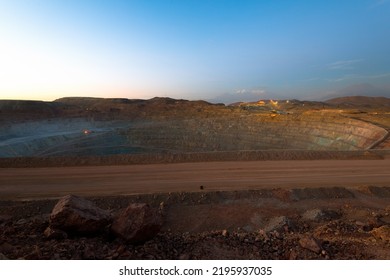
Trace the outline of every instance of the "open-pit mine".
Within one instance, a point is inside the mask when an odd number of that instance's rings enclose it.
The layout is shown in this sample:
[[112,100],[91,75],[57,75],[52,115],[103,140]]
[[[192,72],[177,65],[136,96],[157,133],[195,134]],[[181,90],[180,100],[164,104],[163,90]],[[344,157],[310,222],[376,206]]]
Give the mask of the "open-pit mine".
[[52,102],[0,100],[0,259],[296,259],[390,259],[390,98],[344,97],[322,102],[291,100],[262,100],[228,105],[164,98],[146,100],[83,98],[60,98]]

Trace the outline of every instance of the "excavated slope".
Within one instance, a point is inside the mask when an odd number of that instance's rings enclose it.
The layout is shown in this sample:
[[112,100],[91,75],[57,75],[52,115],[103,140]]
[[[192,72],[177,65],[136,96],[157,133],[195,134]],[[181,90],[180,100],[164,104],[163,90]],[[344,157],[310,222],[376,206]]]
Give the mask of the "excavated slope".
[[[240,106],[227,106],[210,104],[202,101],[193,102],[166,98],[155,98],[150,100],[104,99],[82,99],[73,98],[58,100],[52,103],[32,103],[32,115],[28,115],[29,102],[0,102],[0,157],[14,157],[79,156],[128,154],[172,152],[178,153],[253,150],[276,150],[281,149],[350,151],[368,149],[379,145],[388,138],[388,127],[343,114],[342,110],[332,109],[321,103],[292,103],[284,102],[282,106],[273,101],[260,105]],[[44,110],[42,115],[37,114],[40,104]]]
[[155,122],[130,128],[127,132],[128,141],[132,145],[178,152],[209,151],[253,150],[276,149],[299,149],[322,150],[353,150],[368,149],[386,137],[388,131],[375,125],[358,120],[320,114],[303,114],[298,116],[288,115],[255,115],[227,116],[216,118],[208,118],[176,120],[161,122]]

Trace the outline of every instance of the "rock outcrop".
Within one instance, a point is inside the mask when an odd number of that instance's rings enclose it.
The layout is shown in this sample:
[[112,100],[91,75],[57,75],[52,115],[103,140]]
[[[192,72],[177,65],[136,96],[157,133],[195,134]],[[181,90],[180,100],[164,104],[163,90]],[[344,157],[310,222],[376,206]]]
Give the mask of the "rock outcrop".
[[151,208],[148,204],[140,203],[133,203],[135,204],[130,204],[127,208],[123,210],[115,217],[111,227],[113,234],[122,239],[130,243],[142,243],[153,238],[160,230],[162,226],[163,221],[160,212],[156,209]]
[[53,209],[50,216],[50,228],[62,230],[68,233],[81,234],[94,234],[102,231],[105,227],[109,225],[111,221],[111,215],[109,212],[98,207],[92,202],[81,197],[71,195],[67,195],[59,200]]

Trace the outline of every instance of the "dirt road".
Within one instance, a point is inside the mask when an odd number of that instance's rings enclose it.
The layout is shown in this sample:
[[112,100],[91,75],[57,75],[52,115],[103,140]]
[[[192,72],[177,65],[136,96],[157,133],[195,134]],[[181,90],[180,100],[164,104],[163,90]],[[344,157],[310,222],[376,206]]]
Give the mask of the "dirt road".
[[347,187],[367,185],[390,186],[390,158],[382,160],[326,160],[304,161],[259,161],[237,162],[218,162],[167,164],[133,165],[127,166],[102,166],[47,168],[6,168],[0,169],[0,199],[27,199],[57,197],[70,193],[81,195],[110,195],[186,191],[200,191],[200,185],[206,190],[258,189],[262,188],[279,187],[342,186]]

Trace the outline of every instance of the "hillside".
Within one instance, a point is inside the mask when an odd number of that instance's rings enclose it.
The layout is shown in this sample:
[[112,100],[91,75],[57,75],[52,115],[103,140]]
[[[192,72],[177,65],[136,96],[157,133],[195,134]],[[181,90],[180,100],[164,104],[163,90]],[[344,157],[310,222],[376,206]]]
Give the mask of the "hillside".
[[354,106],[357,107],[369,107],[373,108],[378,107],[390,107],[390,98],[382,97],[378,97],[358,96],[348,96],[344,97],[340,97],[331,99],[325,102],[334,105]]

